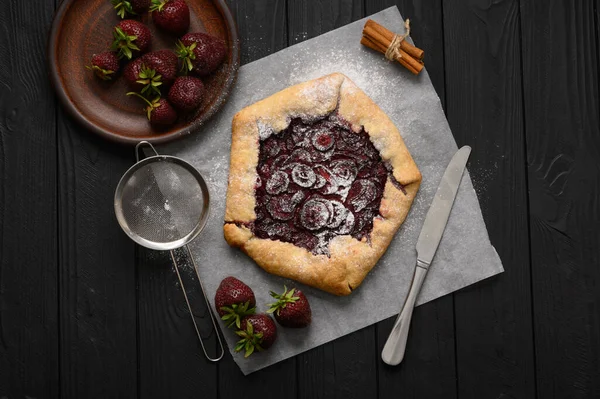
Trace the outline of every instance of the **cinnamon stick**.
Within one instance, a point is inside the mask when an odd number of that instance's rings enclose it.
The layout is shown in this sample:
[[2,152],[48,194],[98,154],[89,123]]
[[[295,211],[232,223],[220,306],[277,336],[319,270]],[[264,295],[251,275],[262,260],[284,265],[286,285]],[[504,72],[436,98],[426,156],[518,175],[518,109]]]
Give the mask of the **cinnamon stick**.
[[409,31],[408,19],[406,23],[407,32],[402,36],[398,36],[372,20],[368,20],[363,29],[363,36],[361,40],[362,44],[376,51],[383,53],[387,57],[392,58],[397,61],[406,68],[413,74],[419,74],[424,66],[422,59],[424,52],[420,49],[412,45],[402,46],[406,42],[405,38]]
[[395,58],[399,61],[404,60],[414,68],[417,72],[417,75],[423,69],[424,65],[423,63],[415,59],[402,49],[399,50],[400,56],[400,57]]
[[[414,58],[413,61],[417,63],[418,67],[413,66],[413,64],[408,62],[408,57],[396,57],[396,60],[406,68],[412,73],[416,75],[420,72],[424,65],[418,63]],[[387,49],[365,36],[363,36],[360,43],[374,50],[383,53],[385,53]]]
[[401,44],[401,48],[417,60],[422,61],[424,57],[424,50],[421,49],[411,44],[406,40],[403,40]]
[[[394,33],[384,27],[373,20],[369,19],[365,25],[365,30],[368,26],[371,30],[376,32],[390,42],[393,41]],[[424,55],[424,51],[421,49],[416,47],[405,40],[403,40],[400,45],[400,48],[413,57],[418,60],[423,60]]]
[[363,36],[366,36],[372,40],[377,42],[378,43],[379,43],[387,49],[387,48],[390,44],[393,38],[388,38],[383,35],[379,30],[372,26],[365,26],[363,30]]

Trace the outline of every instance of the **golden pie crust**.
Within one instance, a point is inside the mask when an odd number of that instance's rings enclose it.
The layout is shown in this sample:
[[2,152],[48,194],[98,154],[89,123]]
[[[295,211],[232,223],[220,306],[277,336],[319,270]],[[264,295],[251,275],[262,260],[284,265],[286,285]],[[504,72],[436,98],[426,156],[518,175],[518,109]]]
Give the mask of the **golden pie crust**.
[[[344,74],[336,73],[287,88],[238,112],[233,119],[231,154],[224,229],[225,238],[230,245],[241,249],[267,272],[297,281],[337,295],[347,295],[358,287],[383,254],[406,217],[420,185],[421,175],[402,139],[397,128],[381,109]],[[325,117],[334,112],[350,123],[353,131],[359,132],[363,126],[382,159],[393,167],[393,177],[404,187],[405,193],[387,178],[379,210],[379,216],[375,218],[370,238],[356,239],[349,235],[337,235],[329,244],[329,255],[316,255],[306,249],[287,242],[256,237],[247,225],[256,220],[255,205],[255,189],[261,132],[269,131],[275,135],[288,127],[293,117]]]

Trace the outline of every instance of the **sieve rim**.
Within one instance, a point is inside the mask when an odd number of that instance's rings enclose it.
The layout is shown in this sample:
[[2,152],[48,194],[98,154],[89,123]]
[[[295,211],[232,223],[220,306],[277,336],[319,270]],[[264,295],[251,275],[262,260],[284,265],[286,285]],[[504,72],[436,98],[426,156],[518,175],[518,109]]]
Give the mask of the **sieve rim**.
[[[124,173],[119,182],[115,191],[114,200],[114,209],[117,220],[121,228],[133,241],[142,246],[149,249],[160,250],[172,250],[182,247],[190,242],[197,237],[204,228],[207,222],[210,211],[210,193],[205,180],[198,170],[188,162],[178,157],[167,155],[154,155],[145,158],[137,162],[133,165]],[[122,201],[123,190],[126,183],[136,171],[145,166],[157,162],[169,162],[181,166],[188,172],[192,174],[199,184],[202,194],[203,200],[202,211],[199,219],[195,227],[187,234],[181,238],[173,241],[160,243],[146,239],[133,232],[130,228],[123,214]]]

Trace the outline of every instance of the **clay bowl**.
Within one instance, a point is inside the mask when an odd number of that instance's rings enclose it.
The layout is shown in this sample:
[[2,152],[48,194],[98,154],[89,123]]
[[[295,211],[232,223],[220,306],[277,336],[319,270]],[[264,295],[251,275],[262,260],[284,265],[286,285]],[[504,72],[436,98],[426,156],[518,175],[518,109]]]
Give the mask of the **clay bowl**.
[[[119,143],[134,144],[144,140],[154,143],[163,143],[197,131],[212,116],[219,110],[226,100],[234,84],[239,66],[239,43],[236,25],[224,0],[187,0],[191,15],[191,24],[189,32],[205,32],[224,40],[228,48],[227,58],[220,68],[210,76],[202,79],[206,88],[205,98],[197,112],[179,117],[178,123],[168,128],[159,130],[149,125],[142,100],[125,95],[130,90],[122,77],[108,83],[96,78],[86,67],[94,54],[105,51],[110,47],[113,27],[120,21],[109,0],[64,0],[57,10],[50,33],[48,53],[51,79],[59,97],[68,112],[88,130]],[[174,49],[177,38],[158,31],[149,13],[137,18],[150,27],[153,34],[152,50],[167,48]]]

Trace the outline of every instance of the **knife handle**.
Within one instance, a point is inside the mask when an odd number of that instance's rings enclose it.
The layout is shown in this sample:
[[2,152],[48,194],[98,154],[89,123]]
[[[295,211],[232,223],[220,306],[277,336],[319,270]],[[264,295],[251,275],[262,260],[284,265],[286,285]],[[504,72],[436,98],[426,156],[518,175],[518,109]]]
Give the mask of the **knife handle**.
[[384,346],[381,356],[383,361],[389,365],[398,365],[403,359],[405,351],[410,324],[414,307],[415,301],[419,293],[427,272],[427,265],[421,261],[417,261],[417,265],[408,296]]

